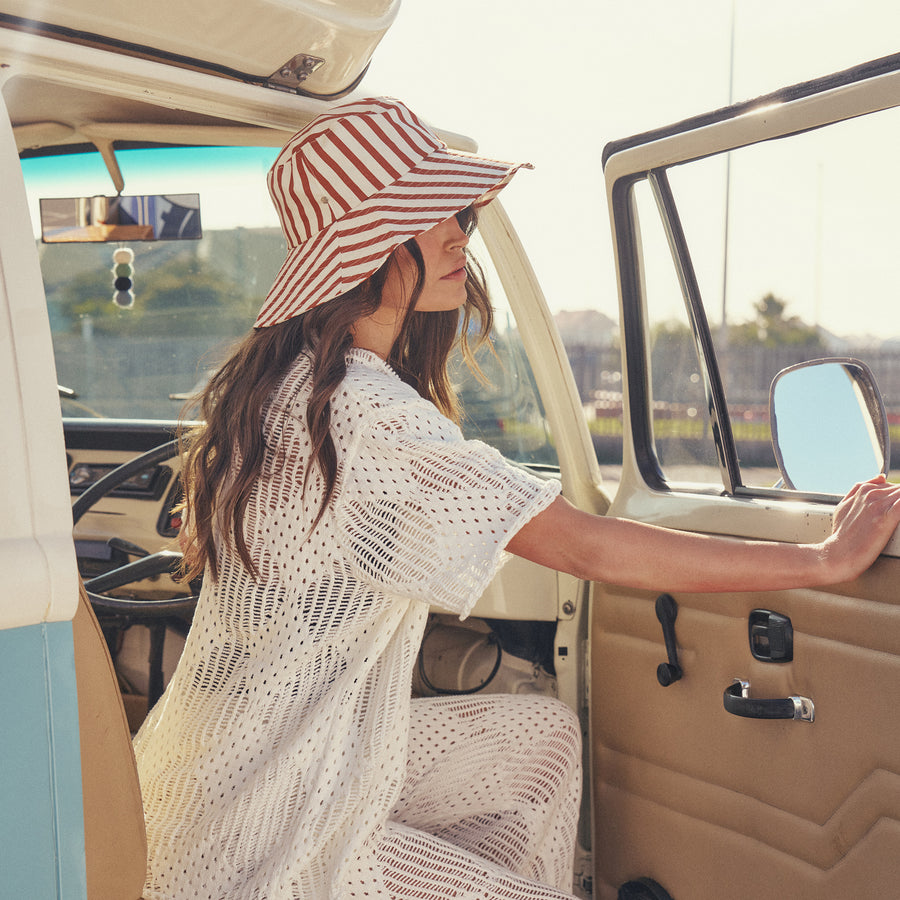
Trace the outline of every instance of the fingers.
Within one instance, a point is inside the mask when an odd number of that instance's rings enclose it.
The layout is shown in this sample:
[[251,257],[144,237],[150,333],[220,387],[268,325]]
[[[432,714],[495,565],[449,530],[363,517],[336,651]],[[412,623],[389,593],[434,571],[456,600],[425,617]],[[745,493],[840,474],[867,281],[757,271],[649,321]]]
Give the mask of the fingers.
[[840,580],[852,580],[868,568],[877,558],[900,525],[900,486],[889,483],[881,476],[854,486],[835,509],[832,522],[832,535],[827,542],[837,554],[837,558],[843,561],[845,576]]
[[886,508],[885,509],[885,515],[900,516],[900,486],[894,485],[888,485],[889,490],[886,492],[885,499]]
[[867,481],[856,483],[847,493],[841,502],[852,501],[861,496],[866,497],[874,493],[882,497],[886,493],[891,494],[900,491],[900,485],[889,483],[883,474]]
[[875,528],[880,531],[891,530],[900,522],[900,486],[889,483],[882,475],[878,477],[855,485],[839,503],[833,514],[833,531],[856,525],[868,528]]
[[880,486],[888,484],[887,480],[883,473],[866,481],[855,483],[847,492],[844,498],[845,500],[855,496],[873,486]]

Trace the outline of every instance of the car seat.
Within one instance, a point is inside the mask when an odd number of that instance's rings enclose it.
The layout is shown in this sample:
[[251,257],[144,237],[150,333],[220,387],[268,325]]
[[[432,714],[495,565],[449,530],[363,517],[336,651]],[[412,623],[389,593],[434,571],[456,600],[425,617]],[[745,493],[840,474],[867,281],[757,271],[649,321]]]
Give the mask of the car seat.
[[142,801],[131,737],[115,672],[103,634],[82,585],[73,628],[80,735],[87,885],[87,900],[140,900],[147,870],[147,846]]

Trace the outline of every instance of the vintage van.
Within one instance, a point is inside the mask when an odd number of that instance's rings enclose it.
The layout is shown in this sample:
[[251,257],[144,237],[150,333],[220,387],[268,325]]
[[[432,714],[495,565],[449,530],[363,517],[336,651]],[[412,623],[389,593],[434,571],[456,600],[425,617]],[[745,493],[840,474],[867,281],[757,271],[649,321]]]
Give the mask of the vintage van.
[[[219,15],[219,5],[4,1],[0,13],[0,392],[7,424],[2,431],[0,661],[4,687],[0,709],[0,897],[139,899],[146,861],[141,805],[128,739],[172,672],[191,617],[193,587],[176,583],[178,462],[172,442],[181,409],[229,343],[247,328],[285,252],[263,175],[286,138],[329,104],[357,90],[376,46],[397,13],[398,0],[254,0]],[[900,112],[900,57],[892,57],[607,146],[603,156],[614,246],[620,284],[620,394],[583,375],[586,348],[564,344],[501,203],[486,208],[476,240],[498,310],[493,352],[482,356],[487,385],[458,369],[468,431],[543,477],[560,479],[565,495],[582,508],[701,532],[800,542],[825,535],[837,497],[854,481],[890,469],[890,432],[900,400],[894,325],[900,192],[895,160]],[[574,892],[583,897],[694,900],[895,896],[900,876],[900,545],[895,539],[870,571],[854,583],[817,590],[711,595],[639,591],[588,583],[513,558],[464,624],[433,611],[412,687],[419,694],[476,691],[544,692],[563,698],[584,723],[585,788]],[[795,296],[854,311],[858,329],[804,331],[784,310]],[[761,301],[750,331],[728,325],[726,301],[747,292]],[[617,487],[600,478],[610,445],[621,465]],[[466,137],[443,133],[452,146],[475,149]]]

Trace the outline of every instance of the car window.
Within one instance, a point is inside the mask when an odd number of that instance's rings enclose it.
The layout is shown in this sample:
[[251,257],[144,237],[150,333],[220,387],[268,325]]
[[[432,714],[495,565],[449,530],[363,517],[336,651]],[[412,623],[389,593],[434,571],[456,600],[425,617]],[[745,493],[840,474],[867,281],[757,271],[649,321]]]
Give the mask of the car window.
[[[116,151],[127,195],[199,195],[201,229],[194,239],[95,243],[43,243],[40,238],[40,201],[52,198],[94,198],[115,193],[101,156],[96,152],[26,158],[22,161],[37,239],[52,330],[63,416],[79,418],[177,420],[187,398],[195,393],[251,324],[285,256],[285,242],[266,188],[266,173],[279,150],[268,147],[146,147]],[[534,382],[508,302],[482,243],[476,240],[496,308],[493,348],[483,348],[477,356],[484,378],[473,377],[458,360],[453,367],[464,406],[463,432],[490,442],[511,459],[531,465],[556,465],[556,458]],[[131,284],[117,283],[127,265]]]
[[[900,308],[895,296],[900,278],[900,216],[900,184],[893,159],[899,112],[890,110],[676,166],[665,171],[709,324],[737,453],[741,484],[754,488],[770,488],[780,482],[771,443],[768,390],[777,372],[800,361],[826,357],[855,357],[870,366],[881,389],[896,444],[900,409]],[[646,336],[652,376],[648,402],[653,448],[664,478],[673,488],[695,481],[722,483],[705,408],[704,380],[690,333],[685,297],[650,183],[641,179],[631,187],[637,218],[648,313]],[[673,433],[690,435],[673,446]]]
[[657,207],[656,199],[648,181],[642,180],[634,185],[634,198],[640,230],[642,252],[649,263],[644,269],[647,316],[646,330],[648,379],[645,412],[649,420],[656,460],[665,481],[722,485],[722,476],[717,457],[706,393],[706,386],[687,307]]
[[463,408],[462,431],[468,437],[480,439],[492,445],[511,460],[532,466],[558,468],[558,458],[532,370],[526,354],[506,292],[492,262],[490,254],[480,234],[476,232],[471,243],[471,250],[483,270],[494,310],[493,328],[490,343],[482,345],[474,354],[480,375],[467,367],[459,354],[451,363],[451,372],[458,389]]

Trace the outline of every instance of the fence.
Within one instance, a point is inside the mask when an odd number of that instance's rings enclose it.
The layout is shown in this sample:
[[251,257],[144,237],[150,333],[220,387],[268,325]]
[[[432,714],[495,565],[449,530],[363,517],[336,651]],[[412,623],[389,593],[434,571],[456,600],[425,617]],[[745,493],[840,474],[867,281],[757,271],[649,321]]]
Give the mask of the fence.
[[[767,407],[770,381],[782,369],[800,362],[830,355],[819,348],[791,347],[734,346],[719,355],[719,364],[730,406]],[[566,344],[566,351],[582,401],[590,402],[598,398],[598,394],[606,396],[621,389],[621,357],[618,347]],[[698,369],[693,348],[670,345],[654,348],[652,362],[654,400],[672,403],[682,402],[694,391],[687,384],[695,384]],[[858,357],[873,370],[891,419],[900,422],[900,347],[850,349],[841,355]]]

